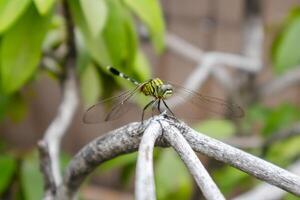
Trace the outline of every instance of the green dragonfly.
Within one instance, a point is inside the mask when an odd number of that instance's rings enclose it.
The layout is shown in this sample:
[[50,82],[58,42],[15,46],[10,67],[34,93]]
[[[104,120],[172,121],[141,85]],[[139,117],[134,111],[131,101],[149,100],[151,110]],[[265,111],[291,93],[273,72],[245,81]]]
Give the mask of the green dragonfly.
[[[84,123],[88,123],[88,124],[108,121],[116,119],[121,116],[129,110],[128,102],[136,93],[141,93],[146,96],[152,97],[152,100],[144,106],[142,113],[142,123],[144,119],[145,111],[150,107],[152,107],[152,116],[154,109],[160,113],[164,110],[168,110],[169,114],[175,117],[175,115],[171,109],[168,105],[166,101],[170,99],[175,96],[175,97],[180,99],[182,96],[182,100],[191,102],[194,105],[208,111],[212,113],[224,115],[225,114],[228,116],[235,118],[241,118],[244,114],[243,109],[239,106],[235,104],[227,102],[221,99],[214,97],[202,95],[175,84],[171,83],[165,82],[158,78],[151,79],[147,81],[141,83],[112,67],[108,66],[107,68],[109,72],[113,75],[118,76],[127,80],[137,86],[132,90],[127,91],[119,95],[103,100],[87,109],[84,115],[83,119]],[[103,108],[112,103],[114,104],[110,110],[106,115],[103,115]]]

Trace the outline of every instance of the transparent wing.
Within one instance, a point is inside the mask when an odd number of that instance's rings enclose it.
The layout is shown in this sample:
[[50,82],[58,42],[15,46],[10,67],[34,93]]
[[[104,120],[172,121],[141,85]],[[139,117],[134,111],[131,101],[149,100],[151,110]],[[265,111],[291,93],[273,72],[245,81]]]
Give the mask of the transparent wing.
[[87,109],[83,117],[83,122],[87,124],[94,124],[117,119],[134,107],[133,103],[130,100],[138,91],[139,86],[132,90],[126,91],[121,94],[101,101]]
[[216,97],[200,94],[173,83],[171,83],[174,89],[174,93],[171,98],[166,101],[171,104],[170,107],[182,107],[185,109],[181,112],[185,112],[188,115],[192,115],[198,114],[194,112],[202,113],[208,113],[220,116],[226,116],[230,118],[240,118],[244,116],[244,112],[242,108],[236,104],[232,103]]

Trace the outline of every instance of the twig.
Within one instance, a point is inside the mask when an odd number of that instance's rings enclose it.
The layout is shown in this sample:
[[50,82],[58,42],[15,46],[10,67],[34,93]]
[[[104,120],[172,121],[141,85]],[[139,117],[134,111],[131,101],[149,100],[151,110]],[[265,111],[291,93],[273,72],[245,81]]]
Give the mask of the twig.
[[[68,34],[67,42],[68,52],[66,56],[65,60],[63,64],[65,67],[63,76],[58,78],[61,78],[61,85],[62,95],[61,102],[59,106],[57,114],[45,132],[43,139],[40,143],[48,147],[49,158],[49,162],[51,165],[50,169],[52,170],[52,174],[54,181],[56,187],[61,184],[62,178],[60,170],[60,144],[62,139],[71,123],[76,110],[77,109],[78,101],[76,82],[74,61],[76,56],[76,51],[74,37],[73,26],[68,7],[67,2],[63,0],[63,9],[66,19]],[[45,156],[44,155],[42,149],[40,148],[41,157]],[[40,162],[46,161],[48,158],[42,158]],[[45,164],[41,163],[41,166],[45,166]],[[44,173],[48,170],[42,170]],[[45,173],[44,176],[48,176]],[[56,194],[52,194],[53,197]]]
[[138,200],[155,200],[155,185],[154,181],[153,162],[153,150],[156,139],[161,135],[161,127],[159,123],[154,120],[152,120],[147,128],[144,133],[139,147],[137,165],[136,170],[135,193],[135,199]]
[[179,155],[195,179],[196,182],[203,194],[207,200],[224,200],[225,198],[224,197],[204,167],[201,162],[192,149],[188,143],[178,130],[174,126],[170,126],[169,124],[164,123],[162,124],[166,124],[163,129],[164,131],[163,135],[166,139],[176,151]]
[[63,89],[62,100],[60,106],[59,104],[58,112],[56,116],[46,131],[43,140],[48,146],[52,165],[53,174],[56,185],[60,185],[61,181],[60,166],[59,161],[60,145],[62,138],[66,132],[66,131],[70,125],[76,110],[78,104],[78,100],[76,88],[75,77],[74,73],[70,69],[69,73],[69,77],[64,81],[62,91]]
[[[261,159],[209,137],[195,131],[184,124],[169,120],[166,122],[177,127],[192,147],[194,151],[198,152],[228,164],[258,178],[292,193],[300,196],[300,177],[289,172]],[[64,178],[63,185],[59,188],[59,192],[61,199],[65,199],[62,197],[73,197],[80,185],[89,173],[95,169],[101,163],[122,154],[136,151],[140,142],[142,130],[140,123],[132,123],[113,131],[106,135],[100,137],[88,144],[74,157],[67,169]],[[168,146],[168,144],[162,140],[157,140],[156,145],[161,146]],[[150,123],[147,120],[145,124]]]
[[[123,154],[132,152],[137,150],[142,136],[143,130],[140,123],[132,123],[112,131],[108,133],[95,139],[80,150],[80,151],[72,160],[66,170],[64,177],[63,183],[60,187],[58,193],[58,199],[69,199],[73,198],[79,187],[88,174],[92,172],[97,166],[107,160],[109,160],[115,157]],[[144,121],[145,125],[149,123],[149,121]]]
[[270,163],[252,155],[214,139],[200,133],[190,128],[183,124],[178,127],[193,149],[198,152],[202,153],[217,160],[221,161],[241,170],[259,179],[267,182],[273,185],[277,186],[294,194],[300,195],[300,177],[293,174],[285,170]]
[[[229,83],[231,79],[217,72],[220,69],[225,66],[231,67],[237,69],[246,71],[251,73],[255,73],[261,70],[262,65],[260,60],[255,59],[235,54],[226,53],[222,52],[204,52],[200,49],[192,45],[180,38],[172,34],[168,33],[166,37],[166,43],[169,48],[175,52],[188,58],[196,62],[197,66],[195,69],[187,79],[183,86],[191,90],[196,90],[202,86],[202,85],[207,79],[211,74],[215,74],[215,77],[222,78],[220,81],[224,81],[226,79],[227,83],[226,87],[232,89],[233,87],[232,85],[230,88],[229,84],[234,85],[231,80]],[[178,106],[183,102],[177,98],[169,99],[169,104],[173,106]],[[182,94],[183,97],[184,98],[184,94]]]
[[[277,200],[282,199],[282,198],[286,193],[287,192],[271,185],[266,183],[262,183],[250,191],[247,192],[239,196],[234,198],[233,200],[251,200],[255,199],[256,200]],[[300,175],[300,160],[296,162],[293,165],[288,168],[290,171],[296,174]]]
[[38,144],[39,153],[40,159],[40,169],[42,172],[44,180],[44,192],[45,190],[44,196],[44,200],[52,200],[56,191],[56,185],[54,179],[51,161],[49,151],[47,144],[43,141],[40,141]]
[[263,27],[263,23],[261,17],[256,14],[251,14],[249,17],[248,16],[244,25],[244,29],[243,34],[244,34],[243,41],[243,54],[247,57],[252,59],[253,61],[254,66],[256,66],[258,70],[261,70],[263,66],[262,64],[263,46],[264,34]]
[[258,95],[260,98],[264,98],[273,95],[275,95],[294,85],[296,85],[300,83],[300,67],[298,66],[294,69],[289,71],[283,75],[279,77],[274,79],[260,87],[259,88]]

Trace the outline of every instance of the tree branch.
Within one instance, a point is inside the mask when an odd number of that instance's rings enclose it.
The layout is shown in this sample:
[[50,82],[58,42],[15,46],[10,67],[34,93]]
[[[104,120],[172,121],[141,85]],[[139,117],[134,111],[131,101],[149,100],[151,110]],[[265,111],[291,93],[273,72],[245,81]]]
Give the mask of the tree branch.
[[164,129],[163,127],[164,132],[163,135],[164,137],[171,145],[176,151],[179,155],[187,167],[194,178],[198,186],[207,200],[224,200],[225,198],[224,197],[204,167],[201,162],[192,149],[188,143],[178,130],[175,127],[165,123],[163,123],[164,125]]
[[175,124],[182,133],[189,143],[193,149],[197,152],[202,153],[217,160],[221,161],[241,170],[259,179],[267,182],[299,196],[300,196],[300,177],[293,174],[277,166],[252,155],[243,151],[228,145],[195,131],[184,124],[183,123],[179,124]]
[[[71,19],[67,2],[63,0],[63,11],[65,15],[68,35],[66,43],[68,52],[67,53],[63,64],[64,68],[63,75],[60,77],[62,94],[61,101],[56,115],[54,119],[48,127],[45,133],[43,139],[38,143],[40,144],[41,168],[46,167],[46,164],[50,164],[47,169],[43,169],[41,170],[44,174],[46,185],[52,186],[46,190],[44,198],[50,199],[54,197],[52,185],[47,183],[48,182],[52,183],[52,179],[49,178],[53,177],[54,184],[57,188],[61,183],[62,179],[60,171],[60,144],[62,139],[71,123],[76,110],[78,105],[77,87],[76,85],[75,66],[76,50],[75,45],[72,19]],[[48,181],[46,177],[49,177]],[[51,192],[46,191],[52,191],[52,195]]]
[[[162,123],[167,123],[179,129],[182,134],[192,147],[194,151],[198,152],[228,164],[260,179],[269,183],[277,186],[296,195],[300,196],[300,177],[289,172],[261,159],[209,137],[195,131],[184,124],[176,121],[164,119],[157,120]],[[60,199],[63,199],[73,197],[80,185],[89,173],[90,173],[101,163],[122,154],[132,152],[137,150],[141,139],[141,135],[145,129],[145,126],[150,122],[148,119],[142,127],[140,123],[132,123],[122,127],[96,139],[84,147],[80,151],[73,159],[67,168],[63,183],[59,189]],[[156,145],[165,147],[169,145],[163,140],[157,140]]]
[[[220,78],[220,83],[226,81],[226,89],[233,89],[234,85],[230,78],[229,79],[228,74],[224,74],[217,72],[225,66],[226,66],[252,73],[255,73],[260,71],[262,67],[261,61],[254,56],[253,51],[248,50],[250,55],[251,53],[251,57],[242,56],[242,55],[226,53],[222,52],[204,52],[200,49],[190,44],[179,37],[175,35],[168,33],[166,36],[166,43],[169,48],[175,52],[188,58],[196,62],[197,66],[195,69],[187,79],[183,86],[188,89],[196,91],[207,79],[211,74],[214,74],[216,78]],[[183,102],[176,98],[174,98],[169,100],[169,104],[172,106],[178,106]],[[254,39],[259,39],[259,37],[254,37]]]
[[[252,199],[259,200],[273,200],[282,199],[282,198],[286,193],[287,192],[281,189],[266,183],[262,183],[253,189],[239,196],[234,198],[234,200],[254,200]],[[290,171],[298,175],[300,175],[300,160],[296,162],[288,168]]]
[[48,144],[43,141],[39,141],[38,143],[38,147],[40,159],[40,169],[43,175],[44,185],[44,200],[52,200],[57,189],[53,174],[52,165],[48,147],[47,145]]
[[260,98],[264,98],[273,95],[275,95],[281,92],[294,85],[296,85],[300,83],[300,67],[298,66],[291,70],[290,70],[283,75],[270,81],[259,88],[258,95]]
[[135,192],[135,199],[138,200],[155,200],[155,185],[154,181],[153,162],[153,150],[156,139],[161,135],[161,128],[160,124],[156,121],[153,120],[147,128],[144,133],[141,140],[138,152],[138,155],[136,171]]

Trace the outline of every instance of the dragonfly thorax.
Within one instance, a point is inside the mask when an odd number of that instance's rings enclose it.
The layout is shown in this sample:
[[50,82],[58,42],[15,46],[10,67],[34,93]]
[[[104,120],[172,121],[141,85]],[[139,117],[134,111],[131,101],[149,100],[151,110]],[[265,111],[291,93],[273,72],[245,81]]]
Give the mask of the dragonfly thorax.
[[154,78],[156,79],[152,79],[145,83],[144,84],[141,89],[142,92],[147,96],[152,96],[159,99],[165,99],[169,97],[173,94],[173,89],[172,85],[163,83],[163,81],[158,78]]

